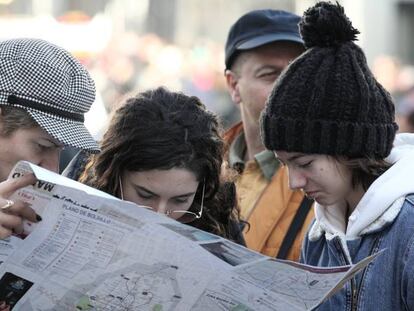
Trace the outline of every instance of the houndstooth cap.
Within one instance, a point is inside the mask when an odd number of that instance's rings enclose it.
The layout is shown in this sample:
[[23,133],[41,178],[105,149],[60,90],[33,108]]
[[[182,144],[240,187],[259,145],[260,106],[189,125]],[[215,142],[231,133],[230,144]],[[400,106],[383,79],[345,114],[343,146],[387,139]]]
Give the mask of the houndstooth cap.
[[87,150],[95,153],[100,151],[98,145],[84,125],[84,115],[90,108],[95,98],[95,87],[94,82],[84,67],[67,51],[46,41],[37,39],[13,39],[0,42],[0,105],[7,105],[25,109],[40,126],[53,137],[63,144]]

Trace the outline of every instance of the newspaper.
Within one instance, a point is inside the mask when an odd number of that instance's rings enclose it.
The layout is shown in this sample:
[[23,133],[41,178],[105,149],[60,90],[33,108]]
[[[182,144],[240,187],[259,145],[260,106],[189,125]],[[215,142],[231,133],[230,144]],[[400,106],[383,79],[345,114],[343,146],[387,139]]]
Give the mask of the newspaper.
[[377,254],[367,258],[355,265],[331,268],[319,268],[267,257],[219,237],[180,223],[129,202],[122,201],[107,194],[68,179],[26,162],[19,162],[11,173],[12,178],[30,172],[34,173],[38,180],[35,184],[16,192],[12,197],[29,203],[43,219],[39,224],[25,223],[25,234],[0,241],[0,304],[8,304],[11,310],[162,310],[244,310],[311,310],[343,286],[346,281],[370,263]]

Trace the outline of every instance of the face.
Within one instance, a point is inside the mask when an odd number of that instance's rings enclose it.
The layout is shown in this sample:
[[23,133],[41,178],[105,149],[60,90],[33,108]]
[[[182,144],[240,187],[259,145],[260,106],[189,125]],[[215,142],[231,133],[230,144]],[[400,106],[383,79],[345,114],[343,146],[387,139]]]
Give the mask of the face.
[[129,201],[152,208],[156,212],[167,215],[178,220],[180,213],[171,211],[187,211],[192,204],[199,184],[195,174],[188,169],[180,168],[173,168],[168,170],[153,170],[145,171],[125,172],[121,178],[122,181],[123,199]]
[[6,137],[0,136],[0,176],[1,180],[5,180],[13,167],[19,160],[25,160],[52,171],[57,172],[59,171],[59,161],[60,153],[63,147],[59,142],[38,126],[33,128],[21,129],[16,130]]
[[287,165],[289,173],[289,185],[292,190],[303,190],[307,196],[312,198],[321,205],[325,206],[334,204],[345,200],[347,202],[353,205],[353,198],[355,194],[351,181],[351,171],[332,157],[326,155],[314,154],[306,154],[294,152],[276,151],[275,155],[283,164]]
[[275,42],[242,53],[235,62],[231,71],[226,72],[227,83],[234,103],[240,104],[242,118],[245,124],[252,124],[258,126],[259,117],[261,112],[265,107],[265,103],[271,91],[275,81],[290,62],[303,52],[303,48],[301,45],[289,42]]

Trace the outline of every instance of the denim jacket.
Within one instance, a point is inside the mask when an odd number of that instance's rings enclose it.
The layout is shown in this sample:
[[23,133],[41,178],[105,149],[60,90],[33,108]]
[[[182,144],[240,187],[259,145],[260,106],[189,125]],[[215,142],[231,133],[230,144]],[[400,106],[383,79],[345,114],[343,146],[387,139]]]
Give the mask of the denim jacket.
[[[388,224],[377,232],[372,232],[353,240],[347,240],[346,245],[353,263],[358,262],[369,255],[384,249],[384,252],[351,280],[346,285],[342,290],[323,303],[317,310],[341,310],[345,311],[362,310],[391,310],[395,311],[402,310],[414,310],[414,195],[410,195],[406,198],[398,215],[393,222]],[[323,234],[318,240],[310,241],[308,235],[304,242],[301,261],[307,264],[318,266],[336,266],[350,264],[347,254],[339,237],[334,237],[328,241]]]
[[344,288],[321,305],[317,310],[341,310],[345,311],[362,310],[414,310],[414,155],[414,135],[410,134],[398,135],[394,142],[394,147],[390,155],[386,160],[393,165],[384,173],[372,183],[348,218],[345,213],[346,209],[346,202],[338,202],[329,206],[322,206],[315,203],[315,221],[311,226],[305,239],[302,250],[301,261],[307,264],[318,266],[336,266],[353,264],[378,251],[385,250],[361,272],[348,282]]

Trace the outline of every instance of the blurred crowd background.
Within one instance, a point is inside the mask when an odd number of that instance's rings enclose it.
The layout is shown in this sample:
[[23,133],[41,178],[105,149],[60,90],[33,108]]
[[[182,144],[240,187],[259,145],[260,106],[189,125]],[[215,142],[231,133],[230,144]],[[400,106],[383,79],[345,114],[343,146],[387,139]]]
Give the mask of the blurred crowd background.
[[[114,0],[0,0],[0,40],[16,37],[32,37],[46,39],[71,51],[89,70],[96,82],[98,97],[85,121],[98,140],[104,129],[108,115],[126,95],[161,85],[200,97],[207,107],[221,116],[225,128],[239,119],[239,112],[227,93],[224,76],[224,45],[229,27],[241,15],[253,9],[268,8],[289,10],[301,15],[303,10],[317,2],[307,0]],[[414,38],[411,34],[414,26],[414,0],[345,0],[340,2],[361,33],[359,43],[365,51],[372,69],[379,80],[395,98],[397,116],[401,131],[414,131]]]

